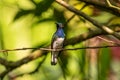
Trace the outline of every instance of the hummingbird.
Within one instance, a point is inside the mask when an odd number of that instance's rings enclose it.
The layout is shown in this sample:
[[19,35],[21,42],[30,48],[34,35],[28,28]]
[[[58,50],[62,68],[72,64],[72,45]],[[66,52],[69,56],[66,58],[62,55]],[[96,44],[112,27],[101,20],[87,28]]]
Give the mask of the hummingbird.
[[57,49],[63,48],[63,44],[65,37],[65,35],[63,29],[62,30],[63,24],[61,23],[56,23],[57,30],[56,31],[53,35],[52,39],[51,48],[51,49],[55,50],[53,51],[51,51],[51,65],[56,65],[57,64],[57,60],[58,56],[61,51],[55,51]]

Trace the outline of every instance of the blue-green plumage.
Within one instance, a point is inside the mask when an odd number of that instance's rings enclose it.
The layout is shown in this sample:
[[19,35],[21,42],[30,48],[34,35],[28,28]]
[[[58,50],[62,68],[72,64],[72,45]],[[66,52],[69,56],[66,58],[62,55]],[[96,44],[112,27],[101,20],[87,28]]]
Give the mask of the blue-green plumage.
[[[62,48],[63,46],[63,44],[65,36],[64,32],[62,28],[63,27],[62,23],[56,23],[57,27],[57,29],[53,36],[51,46],[52,49],[55,50],[59,48]],[[51,65],[56,65],[57,63],[58,53],[59,55],[60,51],[52,51],[51,54]]]

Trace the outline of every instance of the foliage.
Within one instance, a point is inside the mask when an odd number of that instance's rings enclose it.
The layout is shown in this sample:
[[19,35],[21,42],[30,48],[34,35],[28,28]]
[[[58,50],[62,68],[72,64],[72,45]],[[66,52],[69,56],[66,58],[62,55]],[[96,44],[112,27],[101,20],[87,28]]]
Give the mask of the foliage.
[[[70,39],[73,38],[71,42],[69,45],[65,42],[67,45],[64,46],[64,48],[77,48],[89,46],[100,46],[109,45],[112,43],[98,38],[97,34],[94,36],[91,35],[98,32],[102,32],[101,30],[100,30],[94,25],[86,19],[83,18],[83,16],[77,15],[73,12],[71,12],[67,9],[57,3],[57,1],[53,0],[1,0],[0,3],[0,48],[1,50],[6,49],[29,48],[42,48],[47,47],[51,44],[51,40],[52,36],[56,29],[55,21],[56,22],[62,22],[64,25],[64,29],[66,36],[66,41]],[[1,59],[0,63],[3,65],[0,65],[0,75],[6,70],[10,71],[9,73],[4,76],[1,77],[1,79],[8,80],[107,80],[112,79],[111,76],[116,76],[114,77],[119,78],[119,76],[114,75],[120,73],[116,71],[114,74],[114,67],[115,68],[112,63],[117,62],[119,63],[120,58],[116,58],[117,54],[113,55],[117,52],[113,51],[116,50],[120,49],[106,48],[102,48],[104,49],[88,49],[72,50],[68,50],[62,51],[59,57],[59,62],[56,66],[51,66],[50,62],[51,58],[50,52],[46,51],[46,52],[39,50],[34,49],[32,50],[13,51],[9,52],[0,52],[0,59]],[[118,31],[119,31],[120,21],[119,15],[115,15],[117,11],[114,13],[109,10],[105,9],[110,8],[108,4],[107,6],[106,5],[105,1],[110,1],[108,0],[103,0],[99,1],[93,0],[87,0],[85,1],[90,1],[95,3],[84,2],[84,0],[64,0],[70,5],[78,10],[83,12],[96,21],[101,24],[107,26],[112,29]],[[119,40],[116,41],[116,38],[110,37],[107,36],[105,39],[109,40],[115,43],[119,43]],[[115,8],[117,10],[120,5],[118,4],[113,0],[110,0],[115,3],[114,4],[111,8]],[[11,68],[9,64],[6,66],[3,64],[6,62],[2,62],[4,59],[8,61],[11,65],[12,67]],[[79,42],[77,42],[78,36],[84,34],[82,38]],[[33,54],[37,55],[31,58],[33,59],[30,58],[32,54]],[[12,66],[14,62],[19,62],[14,65],[16,66]],[[102,35],[106,36],[106,34],[104,31]],[[104,6],[100,6],[105,4],[105,8],[104,10],[103,8]],[[76,42],[73,46],[72,42]],[[90,38],[94,39],[92,42]],[[86,33],[92,33],[90,34],[85,35],[87,34]],[[3,55],[7,53],[9,55]],[[115,67],[119,69],[119,66]],[[100,3],[97,5],[98,1]],[[26,59],[28,56],[28,60]],[[88,36],[88,38],[85,37]]]

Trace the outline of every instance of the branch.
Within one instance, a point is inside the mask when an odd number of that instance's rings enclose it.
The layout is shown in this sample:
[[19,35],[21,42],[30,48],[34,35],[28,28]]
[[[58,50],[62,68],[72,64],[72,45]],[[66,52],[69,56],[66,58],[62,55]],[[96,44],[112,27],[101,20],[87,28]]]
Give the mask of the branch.
[[[1,73],[0,72],[0,77],[3,77],[8,73],[13,70],[21,66],[22,65],[34,60],[44,55],[46,55],[47,52],[45,51],[40,51],[40,50],[37,52],[35,52],[22,59],[15,62],[11,63],[6,60],[6,62],[10,65],[8,66],[7,67],[5,63],[2,64],[5,65],[8,69]],[[1,60],[0,62],[1,64]]]
[[117,16],[120,16],[120,10],[116,8],[107,6],[107,5],[99,3],[101,2],[96,2],[92,0],[79,0],[83,2],[84,2],[89,5],[92,5],[96,7],[105,11],[107,11]]
[[111,4],[112,3],[108,0],[106,0],[107,4],[111,7],[115,9],[120,10],[120,8]]
[[52,49],[44,48],[20,48],[16,49],[10,49],[0,50],[0,52],[3,52],[14,51],[27,50],[34,50],[32,49],[37,50],[41,50],[52,51]]
[[36,69],[31,72],[19,74],[15,74],[11,73],[8,75],[10,80],[12,79],[12,80],[16,78],[24,75],[25,74],[34,74],[34,73],[39,71],[39,69],[45,60],[47,56],[43,56],[45,57],[41,60],[43,61],[40,61],[36,68]]
[[55,1],[69,10],[69,11],[74,12],[74,13],[83,17],[87,20],[89,21],[98,28],[99,28],[107,33],[112,35],[119,39],[120,39],[120,35],[112,30],[112,29],[109,28],[104,25],[101,24],[94,20],[84,13],[71,6],[62,0],[57,0]]
[[[67,25],[76,15],[74,14],[66,21]],[[80,10],[80,11],[84,9],[87,5],[85,4]]]
[[120,44],[114,41],[110,40],[107,39],[101,36],[97,36],[98,38],[106,42],[111,44],[120,45]]
[[5,67],[9,67],[10,64],[14,62],[8,61],[6,59],[2,58],[0,58],[0,64],[4,65]]
[[9,72],[14,69],[10,68],[8,68],[8,69],[1,73],[0,74],[0,79],[2,79],[3,80],[4,76]]

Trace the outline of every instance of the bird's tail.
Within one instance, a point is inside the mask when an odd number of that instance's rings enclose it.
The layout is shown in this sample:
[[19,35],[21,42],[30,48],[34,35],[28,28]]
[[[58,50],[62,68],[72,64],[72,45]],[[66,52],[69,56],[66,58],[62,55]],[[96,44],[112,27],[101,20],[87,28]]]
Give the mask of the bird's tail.
[[56,65],[57,64],[57,60],[58,52],[52,52],[51,55],[51,65]]

